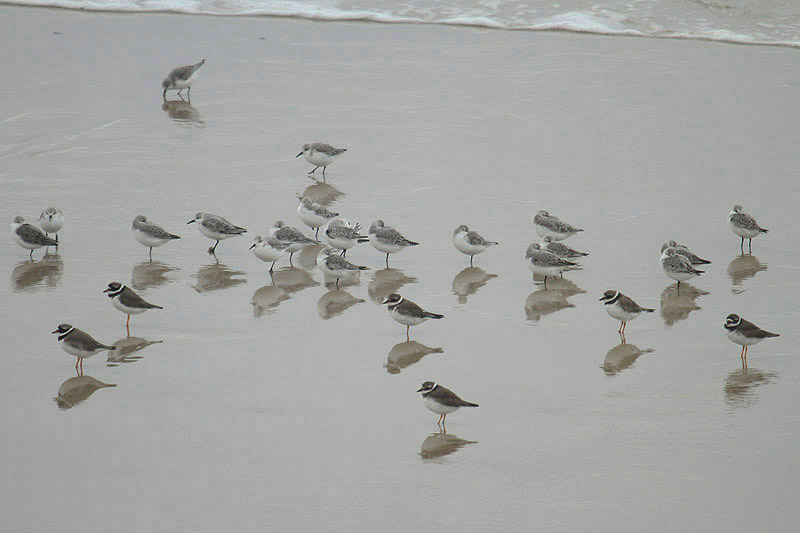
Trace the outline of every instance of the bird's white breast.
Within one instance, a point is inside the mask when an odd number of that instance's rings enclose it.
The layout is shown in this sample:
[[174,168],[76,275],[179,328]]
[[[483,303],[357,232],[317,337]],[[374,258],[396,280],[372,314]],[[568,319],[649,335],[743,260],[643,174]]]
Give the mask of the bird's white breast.
[[157,247],[162,245],[166,243],[169,239],[157,238],[149,235],[138,229],[134,229],[132,230],[135,240],[144,246],[149,247]]
[[434,400],[428,396],[423,397],[424,405],[431,411],[437,414],[449,414],[459,409],[459,407],[451,406],[447,406],[439,403]]
[[476,255],[481,253],[487,248],[483,246],[470,244],[467,239],[467,232],[461,232],[454,235],[453,239],[453,243],[456,249],[462,253],[468,255]]
[[419,325],[427,319],[421,317],[417,317],[401,314],[396,308],[391,310],[390,311],[390,316],[396,321],[404,325],[411,326]]
[[755,337],[747,337],[736,330],[731,331],[726,329],[726,334],[731,341],[740,345],[744,346],[748,346],[756,344],[764,339]]

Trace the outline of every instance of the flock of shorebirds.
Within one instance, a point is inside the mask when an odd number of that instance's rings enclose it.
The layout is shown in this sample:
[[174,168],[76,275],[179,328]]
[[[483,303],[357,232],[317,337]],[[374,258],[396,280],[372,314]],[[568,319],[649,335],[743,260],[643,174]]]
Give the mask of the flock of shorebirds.
[[[293,254],[307,247],[325,244],[317,256],[317,267],[338,285],[340,280],[352,277],[368,267],[356,265],[346,259],[347,251],[358,243],[370,242],[376,250],[384,254],[387,268],[390,255],[418,244],[378,219],[371,224],[366,235],[361,233],[362,227],[304,196],[296,209],[299,219],[315,233],[313,238],[279,220],[274,223],[268,235],[256,235],[250,248],[258,259],[271,264],[269,270],[272,274],[275,263],[288,253],[290,265]],[[530,244],[525,253],[525,263],[534,275],[543,277],[545,289],[548,279],[580,266],[575,260],[589,254],[572,249],[561,241],[582,231],[541,209],[533,218],[533,227],[543,242]],[[32,261],[34,249],[59,246],[58,233],[64,225],[64,214],[58,209],[49,206],[39,217],[40,228],[27,223],[19,215],[12,220],[11,229],[16,244],[30,251]],[[671,240],[662,245],[660,263],[665,274],[677,282],[678,292],[681,282],[704,274],[696,266],[711,263],[695,255],[689,248]],[[55,331],[63,349],[77,358],[75,368],[81,372],[83,359],[116,347],[100,343],[87,333],[69,324],[60,324]],[[440,415],[437,423],[443,431],[446,415],[463,407],[478,407],[473,403],[464,401],[450,390],[432,381],[426,381],[417,392],[421,393],[427,408]],[[723,323],[728,339],[742,346],[740,358],[746,370],[748,347],[766,338],[779,336],[731,313]],[[654,309],[644,308],[618,290],[606,290],[601,299],[609,316],[621,322],[618,331],[624,343],[627,323],[644,313],[652,313]],[[247,230],[218,215],[200,212],[187,224],[195,223],[200,233],[215,242],[207,251],[213,255],[220,241],[244,234]],[[405,327],[408,340],[409,328],[430,319],[441,319],[443,315],[430,312],[395,292],[384,299],[391,317]],[[115,308],[127,315],[126,328],[131,316],[162,307],[149,303],[130,288],[119,282],[111,282],[104,291]],[[148,248],[152,260],[152,249],[180,238],[139,214],[132,221],[132,232],[136,241]],[[459,225],[453,233],[452,242],[457,251],[469,256],[472,267],[474,257],[499,243],[486,239],[466,225]],[[752,238],[768,232],[737,204],[727,215],[731,230],[740,238],[742,254],[746,238],[752,253]],[[315,142],[303,145],[300,154],[314,167],[309,176],[321,167],[324,180],[326,168],[347,150]],[[186,91],[188,96],[197,71],[206,61],[173,69],[162,83],[164,99],[168,90]]]

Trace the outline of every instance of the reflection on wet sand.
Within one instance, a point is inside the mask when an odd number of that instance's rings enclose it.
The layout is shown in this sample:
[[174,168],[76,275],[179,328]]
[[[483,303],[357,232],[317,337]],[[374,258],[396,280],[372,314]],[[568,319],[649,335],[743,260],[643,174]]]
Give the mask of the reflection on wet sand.
[[294,254],[293,265],[306,269],[310,269],[316,267],[316,263],[317,257],[324,246],[323,244],[317,245],[309,246]]
[[231,269],[222,263],[213,263],[200,268],[195,275],[197,282],[193,287],[198,293],[230,288],[245,283],[246,279],[237,278],[236,276],[243,276],[247,273],[240,271]]
[[356,304],[365,302],[365,300],[355,297],[346,291],[342,289],[340,283],[340,288],[331,290],[322,296],[317,303],[317,312],[322,319],[329,319],[339,315],[349,308]]
[[112,344],[118,348],[108,352],[107,362],[107,366],[116,366],[120,363],[129,363],[137,361],[141,359],[142,355],[133,355],[141,350],[153,344],[163,343],[163,340],[153,341],[149,341],[144,338],[129,336],[120,339]]
[[53,398],[56,402],[59,408],[63,410],[69,409],[84,401],[92,395],[97,389],[112,387],[116,387],[116,384],[110,384],[104,383],[88,375],[72,377],[63,382],[58,390],[57,397]]
[[572,296],[586,292],[577,286],[573,281],[566,279],[556,277],[548,280],[548,284],[547,288],[542,287],[538,290],[531,293],[527,298],[525,302],[525,311],[528,320],[534,321],[538,321],[544,316],[566,308],[576,307],[566,299]]
[[27,261],[21,262],[13,269],[11,277],[13,287],[15,291],[34,291],[43,288],[55,288],[60,281],[63,275],[64,265],[60,255],[56,253],[52,254],[46,253],[39,261]]
[[470,444],[476,444],[478,441],[471,441],[460,438],[455,435],[447,433],[433,433],[426,437],[421,445],[420,456],[426,460],[438,459],[454,453],[463,447]]
[[745,407],[755,402],[758,397],[755,390],[759,386],[768,384],[778,375],[773,372],[762,372],[752,368],[746,370],[739,369],[730,373],[726,380],[724,389],[727,403],[734,407]]
[[162,110],[167,113],[170,118],[177,122],[186,123],[192,123],[200,125],[204,125],[199,112],[196,108],[192,106],[190,102],[185,100],[173,100],[171,101],[163,101]]
[[490,280],[498,276],[494,274],[489,274],[479,267],[466,267],[454,277],[452,283],[452,293],[458,297],[458,303],[463,304],[467,303],[467,297],[474,294]]
[[403,271],[395,268],[386,268],[375,271],[372,279],[368,285],[368,294],[371,300],[376,303],[382,303],[385,298],[390,294],[399,292],[399,289],[405,285],[416,282],[417,278],[406,275]]
[[415,364],[427,355],[434,353],[444,353],[441,347],[432,348],[420,343],[416,341],[404,341],[393,346],[389,353],[385,367],[390,374],[398,374],[403,369]]
[[606,355],[602,367],[606,375],[614,375],[627,368],[631,367],[640,356],[646,353],[652,353],[654,349],[642,349],[635,345],[629,344],[623,342],[609,350]]
[[334,201],[343,196],[343,193],[335,187],[324,182],[316,182],[307,187],[303,193],[297,198],[309,197],[312,201],[320,204],[326,207],[330,206]]
[[731,280],[733,285],[732,291],[735,293],[740,292],[736,289],[741,286],[745,280],[752,278],[759,272],[767,270],[767,265],[759,261],[758,258],[752,255],[740,255],[731,261],[727,268],[727,273]]
[[285,290],[274,285],[266,285],[256,290],[253,295],[251,301],[253,308],[254,317],[259,318],[265,315],[269,315],[274,314],[275,310],[280,303],[291,298]]
[[163,285],[175,281],[166,276],[170,272],[181,270],[179,268],[171,266],[159,261],[145,261],[133,267],[131,274],[131,286],[135,289],[142,290]]
[[663,290],[660,297],[660,314],[666,326],[671,326],[678,322],[687,318],[692,311],[702,309],[695,302],[696,298],[710,294],[708,292],[699,289],[686,282],[682,282],[679,293],[676,284],[672,284]]
[[273,272],[272,277],[272,284],[290,294],[297,292],[309,287],[317,286],[320,284],[313,279],[309,273],[304,270],[287,266]]

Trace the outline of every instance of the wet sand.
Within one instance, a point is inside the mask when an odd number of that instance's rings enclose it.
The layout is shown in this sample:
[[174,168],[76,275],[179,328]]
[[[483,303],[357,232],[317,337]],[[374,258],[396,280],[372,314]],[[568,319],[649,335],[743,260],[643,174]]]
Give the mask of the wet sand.
[[[0,363],[2,411],[0,514],[10,531],[176,530],[405,531],[413,529],[726,531],[789,530],[797,520],[798,438],[797,279],[800,239],[791,222],[799,196],[795,105],[799,57],[795,50],[709,43],[438,27],[164,15],[122,15],[0,7],[4,85],[0,108],[0,202],[7,221],[19,214],[33,222],[48,204],[60,207],[67,218],[57,255],[35,251],[33,264],[8,235],[0,258],[3,353]],[[310,251],[280,262],[272,279],[247,247],[278,218],[302,228],[294,208],[304,191],[366,227],[379,217],[422,245],[385,259],[367,243],[350,250],[347,258],[371,269],[337,289],[325,283]],[[542,288],[523,265],[524,250],[536,237],[530,218],[543,208],[586,230],[566,243],[590,254],[578,270]],[[660,243],[673,237],[713,261],[704,275],[679,291],[658,266]],[[82,380],[49,331],[66,321],[123,350],[107,362],[105,353],[86,360]],[[436,435],[436,415],[426,410],[414,390],[431,378],[482,406],[448,416],[447,436]],[[782,336],[750,348],[747,374],[721,324],[733,311]],[[395,290],[445,318],[412,328],[411,342],[378,302]],[[624,346],[598,298],[611,287],[658,311],[629,323]],[[221,242],[216,259],[205,253],[211,242],[185,223],[198,211],[215,212],[248,229],[246,236]],[[128,339],[123,316],[101,292],[113,279],[129,284],[163,309],[132,317]],[[207,59],[189,102],[162,102],[159,82],[172,67]],[[308,163],[294,157],[303,143],[314,139],[349,148],[327,171],[328,185],[308,179]],[[771,232],[754,240],[752,256],[742,256],[725,216],[739,202]],[[154,250],[152,263],[130,234],[131,219],[141,213],[183,238]],[[464,223],[501,244],[476,258],[474,266],[450,244],[452,230]]]

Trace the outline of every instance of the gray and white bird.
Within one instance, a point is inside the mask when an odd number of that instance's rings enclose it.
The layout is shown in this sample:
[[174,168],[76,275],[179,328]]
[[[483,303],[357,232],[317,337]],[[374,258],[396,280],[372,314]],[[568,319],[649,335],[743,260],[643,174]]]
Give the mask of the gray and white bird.
[[239,236],[247,231],[245,228],[234,225],[224,218],[220,216],[203,212],[198,212],[193,219],[186,223],[189,224],[197,222],[199,232],[208,238],[216,241],[214,246],[208,249],[209,253],[214,254],[216,248],[220,241],[232,237]]
[[555,242],[552,237],[548,235],[549,236],[544,237],[541,245],[542,249],[553,253],[562,258],[567,259],[588,256],[589,254],[575,250],[560,242]]
[[558,218],[550,214],[544,210],[540,210],[535,215],[533,219],[534,228],[538,235],[543,238],[549,236],[555,241],[561,241],[579,232],[583,231],[583,229],[576,228],[562,221]]
[[49,237],[49,233],[55,233],[55,241],[58,242],[58,233],[64,224],[64,217],[62,211],[54,207],[49,207],[41,213],[39,218],[41,227]]
[[130,288],[119,282],[111,282],[103,292],[108,294],[112,304],[115,308],[127,315],[126,327],[129,331],[129,324],[131,315],[144,313],[146,311],[152,309],[163,309],[163,307],[147,302],[140,296]]
[[317,264],[320,270],[326,275],[336,279],[336,285],[338,288],[339,279],[346,278],[350,278],[360,271],[367,270],[367,266],[359,266],[349,262],[343,257],[337,254],[335,250],[326,247],[320,251],[317,257]]
[[361,227],[360,224],[351,225],[349,222],[341,218],[335,218],[328,223],[323,232],[323,238],[331,247],[342,251],[342,256],[346,256],[346,251],[358,243],[369,242],[369,237],[360,234]]
[[78,358],[75,365],[76,371],[80,367],[81,373],[83,359],[90,357],[102,351],[109,350],[115,350],[115,347],[103,344],[97,341],[87,333],[67,323],[58,324],[58,328],[50,333],[54,334],[58,334],[57,340],[62,342],[61,346],[65,352]]
[[533,274],[544,276],[544,284],[546,289],[547,277],[553,277],[560,274],[567,269],[578,266],[575,262],[568,261],[549,251],[542,249],[540,243],[531,243],[526,251],[525,258],[526,264]]
[[369,240],[376,250],[386,254],[386,265],[388,269],[389,254],[396,253],[409,246],[415,246],[419,244],[406,238],[395,229],[384,224],[383,220],[377,220],[369,226]]
[[660,260],[662,268],[666,275],[677,282],[678,291],[680,288],[680,282],[684,281],[703,274],[705,271],[695,269],[692,265],[689,259],[679,254],[675,248],[667,247],[662,253]]
[[736,314],[729,314],[726,318],[724,325],[728,338],[735,343],[742,346],[742,351],[740,355],[744,369],[747,367],[747,351],[749,346],[760,342],[766,338],[778,337],[780,335],[762,329],[751,322],[743,319]]
[[309,175],[314,173],[319,167],[323,167],[323,180],[325,176],[326,167],[335,161],[338,156],[347,151],[347,149],[341,148],[336,148],[329,144],[316,142],[307,143],[302,146],[301,151],[296,157],[304,156],[307,161],[316,167],[308,173]]
[[57,246],[58,242],[50,238],[39,228],[30,224],[24,222],[24,218],[20,216],[16,216],[13,220],[10,226],[14,240],[19,246],[30,250],[29,256],[32,261],[32,253],[34,249],[49,246]]
[[425,381],[417,391],[421,393],[425,406],[431,411],[440,415],[437,424],[443,431],[446,430],[445,423],[447,415],[458,410],[462,407],[480,407],[475,403],[464,401],[452,391],[432,381]]
[[673,240],[670,240],[663,243],[661,249],[662,254],[667,248],[674,248],[677,254],[686,257],[692,265],[705,264],[711,264],[711,260],[702,259],[691,251],[687,246],[680,244]]
[[188,89],[186,97],[190,97],[191,86],[196,79],[198,71],[205,63],[205,59],[193,65],[189,65],[177,67],[171,70],[167,76],[162,82],[163,93],[162,96],[166,101],[166,94],[167,90],[177,90],[180,97],[183,89]]
[[282,242],[273,236],[266,236],[256,235],[254,241],[250,248],[257,258],[265,262],[272,262],[268,272],[272,273],[276,261],[280,259],[286,252],[290,244]]
[[749,243],[749,252],[752,253],[752,238],[764,233],[768,233],[769,230],[762,228],[750,214],[744,213],[741,205],[734,205],[729,214],[728,218],[731,229],[737,236],[741,237],[741,243],[740,248],[743,252],[744,239],[748,239]]
[[452,241],[455,248],[462,253],[470,256],[470,266],[473,266],[473,257],[483,252],[492,245],[497,245],[498,242],[487,240],[475,231],[469,230],[468,226],[464,225],[459,225],[454,231]]
[[179,239],[181,237],[168,232],[158,225],[148,221],[146,217],[142,215],[137,215],[132,222],[132,232],[135,240],[144,246],[149,248],[149,255],[152,260],[152,251],[153,247],[158,247],[172,240]]
[[318,240],[308,237],[296,228],[286,225],[282,220],[277,220],[270,229],[270,235],[280,241],[289,245],[286,250],[290,255],[289,260],[291,265],[293,254],[307,247],[322,244]]
[[301,221],[306,225],[315,230],[315,238],[319,239],[319,228],[323,226],[340,214],[329,210],[320,204],[314,202],[308,197],[303,197],[298,206],[297,213]]
[[407,327],[407,340],[409,340],[409,330],[410,326],[416,326],[428,319],[441,319],[445,315],[430,312],[425,310],[415,303],[402,297],[396,293],[392,293],[381,303],[386,305],[390,315],[394,320]]
[[654,309],[641,307],[635,301],[616,290],[606,290],[600,300],[604,302],[605,308],[608,315],[617,320],[621,321],[620,327],[617,333],[624,336],[627,323],[637,317],[642,313],[651,313],[655,311]]

